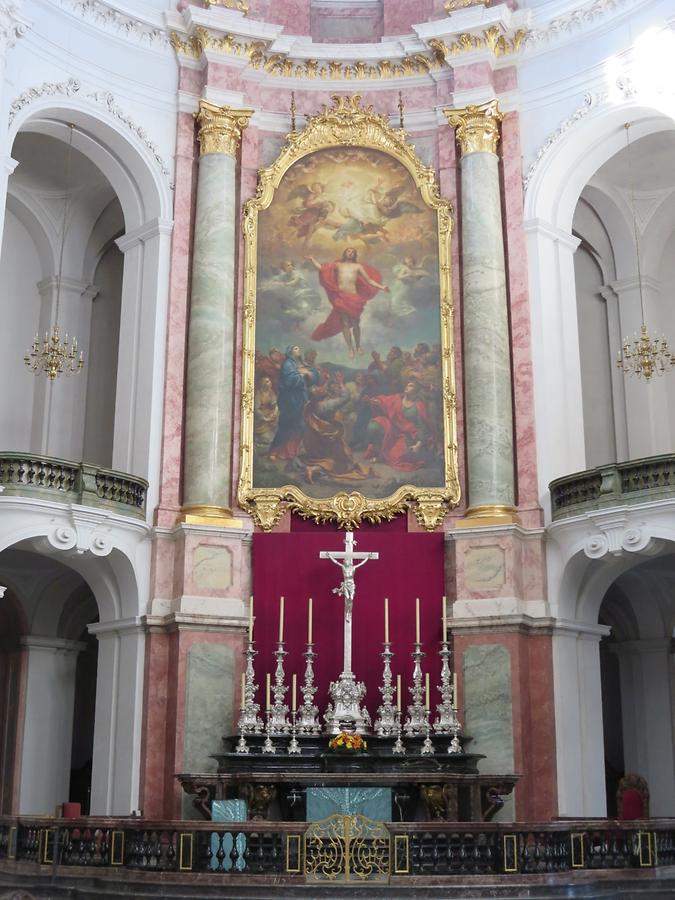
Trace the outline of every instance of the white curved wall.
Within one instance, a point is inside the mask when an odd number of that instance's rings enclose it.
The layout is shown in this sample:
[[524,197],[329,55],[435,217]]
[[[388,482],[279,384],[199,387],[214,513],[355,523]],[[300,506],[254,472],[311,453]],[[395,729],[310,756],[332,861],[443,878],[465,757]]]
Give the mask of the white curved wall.
[[23,364],[23,354],[29,349],[38,326],[40,299],[37,287],[41,270],[39,256],[28,231],[15,215],[7,210],[5,220],[4,240],[0,262],[0,283],[2,287],[2,310],[3,326],[0,330],[0,384],[13,386],[11,390],[0,390],[0,445],[3,450],[27,451],[31,449],[32,414],[35,385],[35,378]]

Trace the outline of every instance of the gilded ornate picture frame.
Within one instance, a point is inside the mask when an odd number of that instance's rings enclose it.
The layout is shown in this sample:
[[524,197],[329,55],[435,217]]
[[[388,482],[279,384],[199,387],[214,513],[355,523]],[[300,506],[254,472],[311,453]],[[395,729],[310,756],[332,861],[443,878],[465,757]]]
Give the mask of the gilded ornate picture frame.
[[411,506],[421,526],[432,531],[459,501],[457,462],[450,236],[453,221],[449,203],[441,198],[434,171],[421,162],[402,129],[395,129],[355,95],[333,98],[333,106],[312,117],[301,132],[292,132],[274,164],[260,171],[256,197],[246,203],[243,222],[245,249],[241,455],[238,501],[264,530],[272,529],[286,508],[317,521],[336,520],[344,527],[388,519]]

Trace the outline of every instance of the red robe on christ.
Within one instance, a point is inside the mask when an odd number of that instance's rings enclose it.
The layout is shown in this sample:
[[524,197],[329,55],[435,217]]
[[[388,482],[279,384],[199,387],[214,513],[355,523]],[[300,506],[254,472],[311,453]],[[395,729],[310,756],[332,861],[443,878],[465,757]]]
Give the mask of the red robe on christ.
[[[350,292],[341,290],[338,285],[337,268],[337,261],[321,265],[319,272],[319,279],[320,283],[327,293],[332,309],[327,319],[316,328],[311,336],[312,340],[322,340],[340,334],[343,329],[343,321],[340,314],[344,314],[355,320],[359,320],[367,302],[377,294],[379,289],[371,286],[360,274],[357,278],[357,293]],[[379,271],[366,264],[362,264],[364,269],[372,280],[381,283],[381,276]]]

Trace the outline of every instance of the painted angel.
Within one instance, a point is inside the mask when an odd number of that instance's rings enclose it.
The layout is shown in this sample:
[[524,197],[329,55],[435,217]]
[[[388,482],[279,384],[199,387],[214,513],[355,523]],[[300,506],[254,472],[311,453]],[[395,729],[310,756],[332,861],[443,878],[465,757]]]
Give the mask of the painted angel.
[[385,190],[382,180],[378,179],[375,187],[369,189],[366,196],[367,202],[375,207],[382,219],[391,219],[398,218],[405,214],[422,214],[423,208],[405,199],[401,199],[401,195],[405,192],[408,186],[404,183],[399,183],[390,189]]

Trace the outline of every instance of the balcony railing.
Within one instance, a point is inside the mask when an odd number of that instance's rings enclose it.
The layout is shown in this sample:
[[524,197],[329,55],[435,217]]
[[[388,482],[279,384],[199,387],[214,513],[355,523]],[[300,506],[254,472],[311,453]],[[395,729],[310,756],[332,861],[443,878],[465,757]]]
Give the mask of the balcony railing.
[[594,468],[556,479],[550,483],[553,521],[559,519],[609,507],[638,503],[675,497],[675,455],[663,455]]
[[110,509],[123,515],[144,518],[148,482],[142,478],[87,464],[71,462],[51,457],[11,452],[0,453],[0,480],[1,496],[14,496],[29,497]]
[[675,862],[675,820],[646,820],[628,823],[611,820],[562,821],[537,824],[520,823],[372,822],[361,817],[335,816],[318,823],[153,821],[125,818],[85,818],[76,820],[0,817],[0,872],[17,871],[17,864],[51,867],[52,877],[60,866],[68,867],[67,878],[78,873],[91,877],[91,869],[105,870],[128,883],[136,871],[159,874],[165,884],[173,873],[202,873],[201,878],[256,880],[259,875],[268,884],[271,875],[277,883],[343,883],[350,880],[405,884],[410,877],[418,885],[428,877],[503,876],[562,876],[566,885],[575,869],[589,877],[589,870],[622,870],[644,870],[672,866]]

